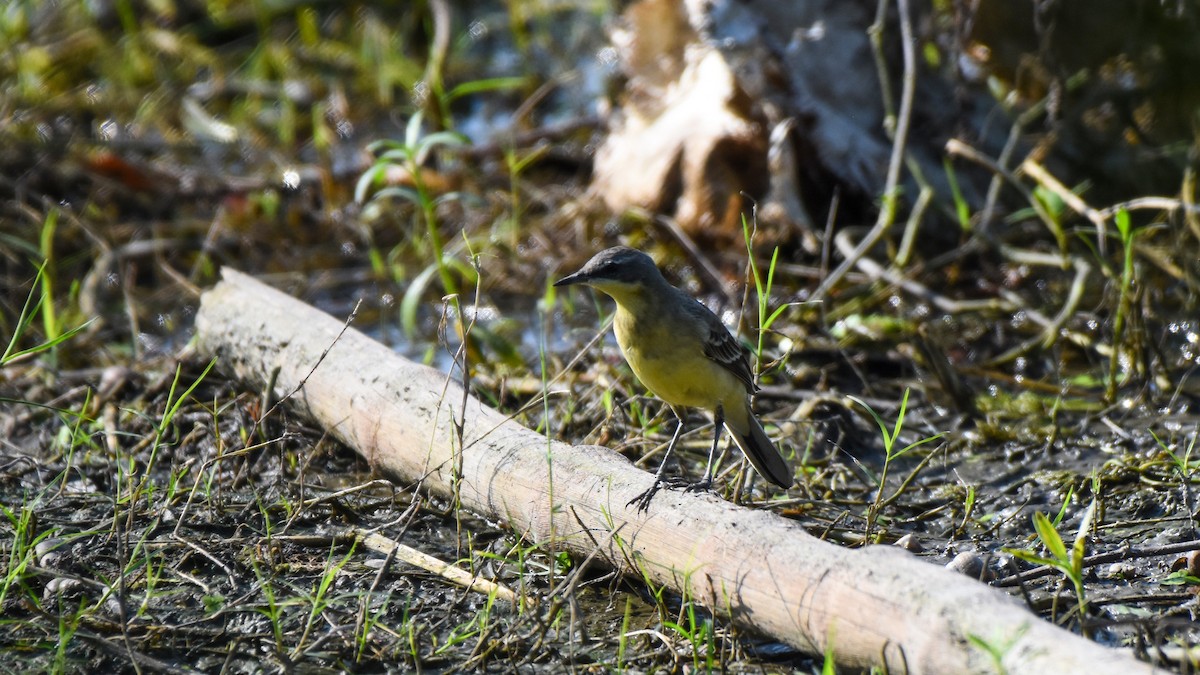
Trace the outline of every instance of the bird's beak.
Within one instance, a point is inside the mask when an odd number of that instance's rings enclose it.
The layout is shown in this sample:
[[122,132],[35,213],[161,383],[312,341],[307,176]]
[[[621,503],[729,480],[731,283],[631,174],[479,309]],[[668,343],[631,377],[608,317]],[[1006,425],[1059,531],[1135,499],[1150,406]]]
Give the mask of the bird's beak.
[[585,283],[590,279],[590,276],[586,274],[584,270],[580,270],[563,278],[553,283],[553,286],[557,287]]

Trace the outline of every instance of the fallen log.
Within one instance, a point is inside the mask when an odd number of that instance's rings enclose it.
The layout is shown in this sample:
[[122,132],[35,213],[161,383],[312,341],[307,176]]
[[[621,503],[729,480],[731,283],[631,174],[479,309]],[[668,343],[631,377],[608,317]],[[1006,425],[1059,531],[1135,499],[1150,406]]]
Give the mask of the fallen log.
[[650,486],[652,476],[605,447],[567,445],[526,429],[464,392],[442,372],[409,362],[379,343],[323,313],[228,267],[221,282],[204,294],[196,321],[198,350],[218,359],[218,368],[259,389],[273,379],[275,396],[294,394],[289,402],[363,456],[382,475],[441,497],[457,497],[463,505],[544,546],[586,557],[598,549],[612,567],[668,586],[737,623],[816,654],[832,653],[840,666],[885,666],[892,673],[1085,673],[1089,675],[1150,673],[1155,669],[1128,654],[1103,647],[1040,620],[1002,592],[920,560],[895,547],[873,546],[853,551],[816,539],[795,522],[769,512],[742,508],[710,494],[662,491],[643,514],[625,505]]

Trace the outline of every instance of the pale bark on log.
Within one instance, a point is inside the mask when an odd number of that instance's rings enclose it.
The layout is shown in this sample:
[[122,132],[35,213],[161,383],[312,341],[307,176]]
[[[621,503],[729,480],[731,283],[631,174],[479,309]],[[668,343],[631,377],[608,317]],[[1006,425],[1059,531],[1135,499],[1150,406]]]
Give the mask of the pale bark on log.
[[[352,328],[338,338],[343,323],[242,273],[225,269],[222,282],[204,294],[196,322],[198,350],[218,358],[218,368],[254,387],[264,386],[276,369],[275,396],[282,396],[305,384],[289,402],[364,456],[381,475],[442,497],[451,497],[457,476],[460,503],[543,546],[589,556],[597,547],[610,564],[625,573],[644,573],[654,584],[665,584],[740,624],[817,654],[831,649],[839,666],[887,665],[891,673],[996,673],[996,664],[970,637],[1003,649],[1003,668],[1009,673],[1150,673],[1155,669],[1123,652],[1107,649],[1040,620],[999,591],[885,545],[850,550],[816,539],[795,522],[769,512],[736,506],[713,495],[663,490],[645,514],[625,505],[649,486],[652,476],[603,446],[569,446],[529,430],[463,392],[443,373],[408,361]],[[455,426],[462,423],[461,445]]]

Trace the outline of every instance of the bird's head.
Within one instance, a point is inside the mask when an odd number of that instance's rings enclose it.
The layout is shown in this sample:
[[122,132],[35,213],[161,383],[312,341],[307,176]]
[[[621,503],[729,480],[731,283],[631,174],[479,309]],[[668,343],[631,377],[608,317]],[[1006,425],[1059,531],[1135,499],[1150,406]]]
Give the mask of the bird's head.
[[645,286],[665,281],[651,258],[643,252],[628,247],[618,246],[601,251],[594,256],[579,270],[555,282],[553,286],[586,285],[608,294],[619,302],[639,293]]

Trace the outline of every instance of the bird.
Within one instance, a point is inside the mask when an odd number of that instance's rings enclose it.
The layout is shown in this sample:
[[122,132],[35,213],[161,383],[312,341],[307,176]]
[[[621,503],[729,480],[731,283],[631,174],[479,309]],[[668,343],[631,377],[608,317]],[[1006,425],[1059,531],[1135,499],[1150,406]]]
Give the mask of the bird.
[[713,413],[715,432],[704,477],[688,490],[705,490],[711,487],[714,456],[724,427],[759,475],[785,490],[793,485],[793,470],[766,433],[751,409],[750,398],[758,389],[749,364],[749,352],[729,331],[714,313],[690,295],[671,285],[648,255],[631,247],[617,246],[596,253],[581,269],[555,282],[554,286],[586,285],[611,297],[616,303],[614,330],[620,350],[635,375],[647,389],[669,406],[679,422],[649,489],[628,503],[644,512],[665,480],[663,475],[669,458],[684,427],[686,408],[700,408]]

